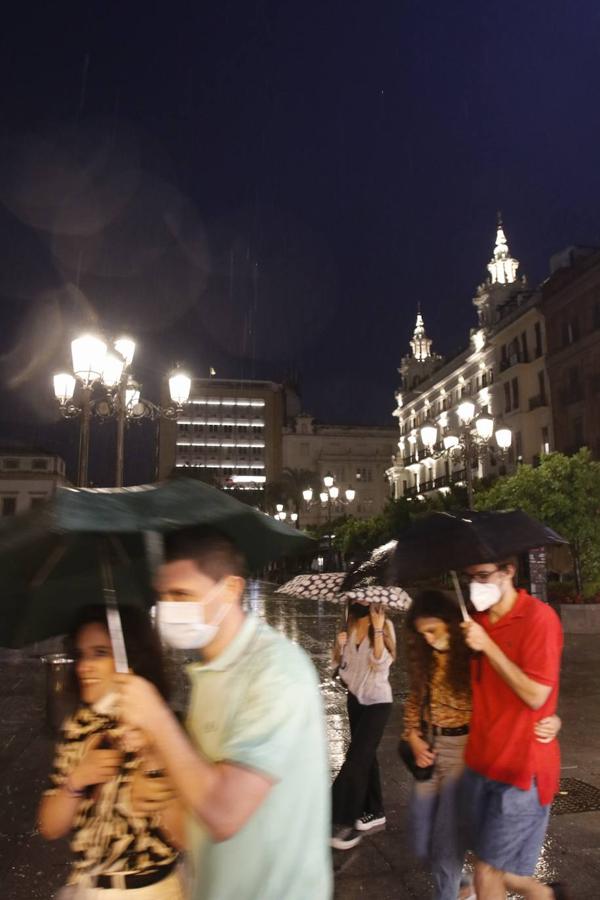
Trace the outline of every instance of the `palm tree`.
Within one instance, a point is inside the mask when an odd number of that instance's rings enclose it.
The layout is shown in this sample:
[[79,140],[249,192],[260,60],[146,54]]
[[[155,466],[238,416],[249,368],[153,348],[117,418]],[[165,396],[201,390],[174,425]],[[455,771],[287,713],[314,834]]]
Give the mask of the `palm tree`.
[[303,498],[303,491],[308,488],[312,489],[314,493],[318,493],[320,489],[320,481],[319,474],[312,470],[287,467],[283,469],[280,480],[284,502],[287,501],[293,505],[295,512],[299,514],[302,508]]

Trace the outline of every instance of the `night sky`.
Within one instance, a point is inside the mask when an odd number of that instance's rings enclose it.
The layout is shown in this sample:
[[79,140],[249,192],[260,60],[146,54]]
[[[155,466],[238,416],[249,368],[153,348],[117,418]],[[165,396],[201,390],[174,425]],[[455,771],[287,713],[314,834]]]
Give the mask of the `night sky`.
[[600,9],[596,0],[526,0],[503,2],[461,0],[298,3],[218,0],[212,3],[140,4],[92,3],[15,4],[2,21],[0,63],[0,280],[3,394],[0,412],[5,437],[29,421],[47,443],[75,435],[68,425],[55,425],[49,376],[66,357],[71,333],[89,324],[131,332],[141,343],[135,369],[149,396],[155,395],[158,378],[178,359],[200,376],[213,365],[220,377],[299,378],[305,408],[324,421],[390,424],[400,358],[406,351],[419,301],[436,351],[451,354],[464,343],[475,316],[470,300],[492,252],[497,209],[502,210],[509,245],[532,284],[547,276],[549,255],[573,243],[600,244]]

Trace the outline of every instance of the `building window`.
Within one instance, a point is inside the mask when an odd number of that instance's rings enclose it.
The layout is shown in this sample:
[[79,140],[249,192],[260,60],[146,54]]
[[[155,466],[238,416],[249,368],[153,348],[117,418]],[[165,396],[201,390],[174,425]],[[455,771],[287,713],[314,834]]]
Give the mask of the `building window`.
[[44,504],[46,498],[44,497],[32,497],[30,503],[30,508],[33,509],[37,508]]
[[546,395],[545,374],[543,369],[538,372],[538,388],[540,401],[541,405],[545,405],[546,401]]
[[584,431],[583,424],[583,417],[578,417],[573,420],[573,433],[574,449],[577,450],[585,445]]
[[542,442],[542,452],[547,455],[550,451],[549,436],[549,431],[548,427],[544,426],[541,430]]
[[510,383],[505,381],[504,386],[504,397],[505,413],[511,412],[511,400]]
[[517,461],[518,463],[523,461],[522,435],[520,431],[515,434],[515,449]]
[[534,326],[535,338],[535,355],[538,359],[543,353],[542,333],[541,328],[541,322],[536,322]]
[[16,497],[2,497],[2,516],[10,516],[16,514]]
[[48,459],[43,459],[40,458],[32,460],[32,470],[47,470],[49,461]]
[[4,460],[4,469],[16,470],[20,468],[20,459],[9,458]]
[[523,362],[528,362],[528,352],[527,333],[523,332],[521,336],[521,342],[522,358]]
[[562,341],[564,347],[572,344],[579,340],[580,335],[579,328],[579,323],[578,318],[574,317],[570,320],[563,321],[562,330]]
[[519,399],[519,385],[518,378],[512,378],[512,403],[513,409],[518,409],[520,404]]

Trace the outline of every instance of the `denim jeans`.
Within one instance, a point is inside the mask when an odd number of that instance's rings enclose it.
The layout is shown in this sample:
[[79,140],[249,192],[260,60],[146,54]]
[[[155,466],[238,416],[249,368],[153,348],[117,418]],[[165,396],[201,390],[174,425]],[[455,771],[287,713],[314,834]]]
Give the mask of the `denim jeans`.
[[410,830],[412,835],[415,854],[429,865],[435,886],[434,900],[457,900],[462,869],[467,846],[467,830],[461,802],[462,775],[464,768],[463,754],[468,735],[454,737],[438,736],[435,743],[436,762],[432,779],[424,782],[414,782],[410,804]]

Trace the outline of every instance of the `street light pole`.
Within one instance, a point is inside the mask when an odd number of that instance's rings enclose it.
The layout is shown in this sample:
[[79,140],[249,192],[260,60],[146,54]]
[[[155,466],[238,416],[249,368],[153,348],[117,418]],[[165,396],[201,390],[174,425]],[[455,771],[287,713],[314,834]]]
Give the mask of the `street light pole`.
[[91,404],[91,387],[82,387],[82,394],[81,419],[79,448],[78,467],[78,487],[88,487],[88,471],[91,417],[92,413]]
[[472,470],[472,438],[469,428],[465,429],[464,440],[465,471],[467,492],[468,506],[469,509],[473,509],[474,501],[473,473]]
[[126,414],[126,398],[127,376],[125,370],[118,385],[116,416],[116,457],[115,486],[119,488],[123,486],[124,474],[124,448],[125,436]]

